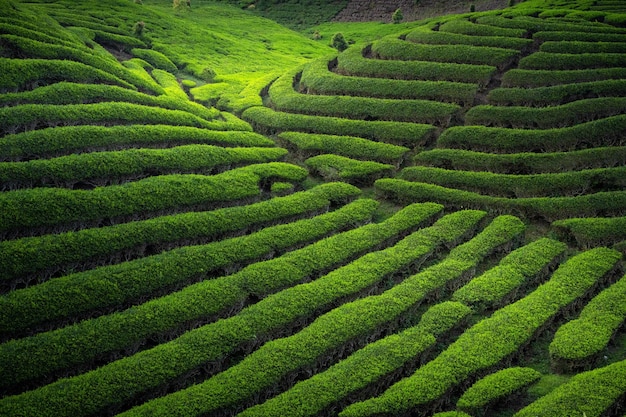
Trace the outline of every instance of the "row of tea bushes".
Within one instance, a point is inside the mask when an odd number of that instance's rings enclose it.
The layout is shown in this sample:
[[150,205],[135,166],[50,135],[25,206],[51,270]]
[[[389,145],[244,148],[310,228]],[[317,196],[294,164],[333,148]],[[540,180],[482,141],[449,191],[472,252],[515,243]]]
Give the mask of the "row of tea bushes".
[[54,275],[60,270],[67,273],[71,268],[75,273],[79,265],[89,264],[95,259],[108,264],[104,259],[115,259],[118,253],[140,252],[150,245],[161,247],[169,247],[179,242],[193,242],[199,239],[214,240],[234,232],[240,232],[295,216],[315,213],[331,206],[356,197],[359,193],[357,188],[344,184],[332,183],[321,185],[310,190],[243,206],[225,208],[211,211],[186,213],[104,227],[93,228],[58,234],[54,234],[10,240],[0,242],[0,279],[6,282],[29,281],[32,277]]
[[[441,26],[439,30],[435,31],[423,26],[411,31],[406,35],[405,40],[416,43],[426,44],[455,45],[465,45],[482,46],[520,50],[531,45],[533,41],[530,39],[502,36],[503,35],[477,36],[444,30],[444,27],[456,21],[452,21]],[[480,25],[485,27],[488,25]]]
[[614,244],[626,239],[626,217],[617,217],[603,218],[593,217],[591,218],[573,218],[561,220],[552,223],[552,228],[566,239],[575,240],[578,245],[582,247],[588,247]]
[[305,163],[311,172],[319,175],[327,181],[333,181],[338,180],[360,185],[369,184],[382,177],[386,177],[391,175],[394,168],[393,165],[378,163],[380,162],[357,160],[342,156],[331,154],[324,154],[308,158]]
[[182,126],[158,125],[135,125],[106,127],[93,125],[72,126],[43,129],[5,136],[0,143],[0,161],[18,161],[52,157],[77,153],[122,149],[138,147],[145,148],[160,148],[196,144],[204,144],[225,147],[274,147],[274,142],[260,134],[245,130],[237,130],[237,121],[224,123],[225,131],[212,130]]
[[613,68],[584,69],[562,70],[533,70],[516,68],[506,72],[502,78],[502,87],[508,87],[533,88],[542,87],[606,80],[617,80],[626,78],[626,68],[619,67]]

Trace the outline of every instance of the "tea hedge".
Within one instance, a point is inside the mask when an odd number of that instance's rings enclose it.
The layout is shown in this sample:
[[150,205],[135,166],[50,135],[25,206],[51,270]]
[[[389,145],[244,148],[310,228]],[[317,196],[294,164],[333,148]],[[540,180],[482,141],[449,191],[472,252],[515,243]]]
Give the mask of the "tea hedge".
[[269,97],[273,108],[280,111],[313,115],[351,118],[349,119],[378,120],[437,124],[447,126],[460,109],[458,105],[425,100],[407,99],[403,100],[350,96],[320,95],[310,95],[297,93],[293,87],[295,73],[287,73],[275,81],[269,88]]
[[526,69],[553,70],[575,70],[601,68],[616,67],[626,67],[626,58],[625,54],[599,53],[584,53],[576,54],[537,52],[521,59],[519,63],[519,69]]
[[368,184],[379,178],[391,175],[395,166],[371,161],[363,161],[332,154],[325,154],[309,158],[305,162],[306,165],[312,172],[321,176],[327,181],[339,180],[359,184]]
[[481,105],[472,107],[466,114],[466,124],[532,129],[544,129],[565,127],[622,114],[626,112],[626,97],[607,97],[606,98],[584,99],[561,105],[543,108],[533,108],[522,106],[501,106]]
[[[376,252],[371,252],[347,265],[309,283],[295,286],[270,296],[247,308],[237,315],[190,331],[171,341],[72,378],[58,381],[35,390],[0,400],[0,410],[24,410],[29,413],[51,412],[55,415],[89,415],[108,406],[119,404],[149,389],[155,389],[170,380],[211,361],[218,360],[241,345],[280,330],[297,319],[310,316],[350,294],[361,292],[395,271],[426,258],[440,245],[453,242],[468,231],[471,215],[448,215],[430,227],[415,232],[392,247]],[[141,409],[135,408],[132,412],[152,407],[163,401],[175,406],[175,398],[188,391],[184,390],[143,404]],[[416,207],[426,218],[433,213],[432,207]],[[202,389],[203,383],[195,386],[194,390]],[[184,407],[194,406],[188,399]],[[250,387],[246,384],[239,387],[244,390]],[[229,394],[234,395],[242,391],[236,390]],[[225,396],[220,400],[227,401],[229,397]],[[101,385],[96,381],[107,381]]]
[[219,111],[213,108],[208,108],[188,100],[185,94],[184,101],[167,95],[153,96],[115,86],[71,83],[65,82],[61,82],[42,87],[27,92],[0,94],[0,106],[28,104],[84,104],[100,102],[125,102],[174,110],[181,110],[191,113],[208,120],[212,120],[219,115]]
[[497,88],[490,91],[487,96],[488,102],[495,105],[508,106],[554,106],[570,102],[587,98],[610,97],[622,97],[626,96],[626,80],[602,80],[580,83],[565,84],[556,86],[531,88]]
[[539,415],[562,416],[571,416],[583,413],[589,417],[599,417],[612,407],[626,393],[626,359],[601,368],[575,375],[566,383],[561,385],[514,415],[516,417],[527,417]]
[[0,46],[11,51],[15,51],[16,55],[26,56],[30,58],[51,59],[64,59],[79,62],[101,70],[116,76],[140,89],[151,92],[151,84],[143,82],[143,79],[126,70],[120,63],[113,59],[107,59],[95,54],[86,52],[75,48],[41,42],[34,40],[11,35],[0,35]]
[[254,125],[256,129],[266,134],[272,134],[284,131],[302,131],[300,132],[350,136],[356,136],[377,141],[395,144],[395,145],[411,147],[418,146],[431,140],[436,128],[431,125],[402,122],[354,120],[332,117],[315,116],[280,112],[264,107],[251,107],[243,112],[242,118]]
[[274,142],[260,134],[249,131],[220,131],[181,126],[155,125],[135,125],[106,127],[100,126],[85,125],[49,128],[4,136],[0,142],[0,161],[16,161],[63,155],[74,153],[109,150],[133,147],[165,147],[189,144],[208,144],[220,146],[235,147],[241,146],[252,147],[269,147],[274,146]]
[[338,203],[351,198],[360,193],[357,189],[345,184],[334,183],[321,185],[306,192],[299,192],[292,195],[252,204],[203,212],[186,213],[169,216],[162,216],[154,219],[124,223],[118,225],[88,229],[53,235],[48,235],[10,240],[0,242],[0,280],[7,281],[50,270],[54,271],[63,266],[105,257],[110,257],[117,253],[146,245],[160,245],[170,242],[191,241],[198,238],[213,239],[221,237],[225,234],[239,230],[244,230],[284,218],[323,210],[333,203]]
[[133,58],[122,62],[122,64],[128,71],[132,73],[136,76],[141,78],[146,83],[151,85],[151,91],[152,91],[160,95],[165,94],[165,90],[159,85],[148,71],[153,71],[154,67],[147,62],[143,60],[137,58]]
[[271,163],[251,165],[211,176],[195,175],[167,175],[151,177],[121,185],[102,187],[90,191],[49,188],[38,188],[10,191],[0,194],[0,231],[5,232],[24,230],[28,228],[85,222],[140,213],[158,213],[164,210],[238,200],[260,195],[260,181],[265,180],[279,179],[293,181],[302,181],[308,173],[305,169],[286,163],[275,162]]
[[[189,97],[180,84],[177,78],[172,74],[166,71],[159,69],[152,70],[152,75],[157,82],[162,86],[166,94],[181,101],[189,101]],[[205,107],[197,103],[193,103],[199,107]]]
[[541,377],[541,373],[531,368],[515,367],[511,367],[496,372],[485,377],[474,384],[462,394],[457,403],[457,407],[468,412],[483,412],[492,403],[502,398],[515,393],[534,383]]
[[561,220],[552,223],[552,227],[558,234],[568,238],[573,238],[580,247],[588,247],[608,245],[614,244],[626,239],[626,217],[605,217],[597,218],[573,218]]
[[336,74],[328,69],[329,64],[326,59],[313,61],[304,67],[300,83],[301,87],[311,94],[343,95],[401,99],[423,99],[455,103],[463,105],[472,103],[478,87],[474,84],[442,81],[398,80],[392,79],[359,77]]
[[[604,248],[597,248],[572,257],[556,270],[549,281],[522,299],[496,311],[492,316],[481,321],[466,331],[453,343],[432,361],[422,366],[412,375],[393,385],[380,396],[352,404],[340,413],[341,417],[405,413],[417,407],[427,407],[455,386],[471,377],[482,370],[490,369],[518,351],[520,347],[534,338],[558,313],[583,296],[609,273],[621,257],[621,253]],[[535,413],[534,415],[558,415],[553,413]]]
[[[126,415],[165,415],[175,410],[193,415],[215,412],[220,409],[240,404],[255,394],[276,384],[288,373],[314,366],[315,362],[325,357],[349,341],[364,337],[386,325],[412,304],[407,297],[400,304],[392,301],[399,298],[397,294],[391,295],[388,291],[381,295],[366,298],[342,305],[319,317],[310,325],[294,335],[267,343],[258,350],[249,355],[241,362],[225,371],[210,378],[202,383],[146,403],[129,411]],[[513,225],[523,228],[519,219],[498,218],[474,239],[465,244],[466,248],[457,247],[463,255],[472,252],[474,261],[492,251],[496,247],[511,240],[518,231]],[[462,255],[459,261],[454,257],[454,248],[450,255],[457,262],[470,262]],[[241,380],[249,381],[245,388],[238,385]],[[479,254],[475,254],[474,247],[484,248]],[[489,241],[488,248],[483,247]],[[266,372],[258,372],[262,368]]]
[[533,43],[532,39],[526,39],[502,36],[476,36],[439,30],[435,31],[421,27],[410,32],[406,35],[405,40],[416,43],[427,44],[448,44],[482,46],[521,50],[522,49],[529,46]]
[[156,68],[172,73],[176,73],[178,70],[177,66],[166,56],[160,52],[152,49],[134,48],[130,51],[133,56],[145,60]]
[[[617,42],[610,42],[592,41],[588,42],[568,40],[569,41],[564,40],[560,41],[545,41],[541,44],[540,49],[541,52],[552,53],[575,54],[595,54],[600,53],[621,54],[626,53],[626,43]],[[626,42],[626,36],[624,40]]]
[[576,217],[596,217],[600,215],[617,216],[624,216],[626,208],[626,191],[601,192],[573,197],[543,197],[510,199],[502,197],[485,196],[481,194],[429,184],[412,182],[396,179],[380,179],[375,182],[376,189],[386,198],[399,202],[435,201],[444,204],[462,208],[470,207],[499,212],[507,212],[531,218],[542,218],[550,222],[561,219]]
[[[513,18],[507,18],[505,13],[501,16],[490,15],[477,17],[477,22],[481,24],[506,28],[528,29],[535,35],[538,33],[556,33],[560,32],[567,34],[581,32],[587,33],[592,36],[597,36],[601,37],[607,34],[610,36],[619,36],[615,39],[624,39],[624,32],[622,28],[618,28],[607,25],[582,24],[576,22],[558,21],[526,16]],[[546,9],[529,10],[531,14],[544,12]]]
[[444,23],[439,27],[439,31],[468,35],[478,37],[499,37],[522,38],[526,36],[528,32],[526,29],[508,28],[504,28],[496,26],[477,23],[473,23],[468,20],[462,19],[453,19]]
[[294,153],[309,157],[321,153],[330,153],[356,159],[376,161],[393,164],[399,164],[410,150],[409,148],[385,143],[377,142],[353,136],[341,136],[333,135],[313,134],[297,132],[283,132],[278,135],[278,139],[289,149]]
[[626,147],[622,146],[614,147],[597,147],[566,152],[557,152],[535,153],[529,152],[506,154],[499,154],[479,152],[459,149],[434,149],[418,153],[413,159],[414,163],[420,165],[468,171],[486,171],[504,174],[522,173],[527,174],[554,173],[626,165]]
[[599,354],[606,348],[626,319],[626,278],[622,278],[614,284],[606,288],[591,300],[583,309],[577,319],[567,322],[557,330],[549,347],[550,358],[554,369],[569,371],[582,367],[587,369],[592,367]]
[[496,66],[447,63],[422,61],[405,61],[370,59],[364,57],[363,52],[369,50],[369,46],[363,50],[355,47],[349,48],[338,56],[337,72],[343,75],[408,80],[449,81],[467,83],[474,83],[484,86],[488,84],[492,76],[496,71]]
[[[253,264],[234,274],[192,284],[183,289],[125,310],[83,321],[73,325],[21,339],[10,341],[0,345],[0,357],[17,358],[21,360],[4,362],[3,374],[12,376],[6,382],[18,383],[43,377],[57,371],[82,364],[87,364],[106,353],[115,352],[133,346],[148,337],[185,328],[185,324],[209,319],[220,313],[235,311],[246,302],[251,293],[247,283],[264,273],[272,273],[276,280],[268,283],[265,287],[257,286],[257,294],[266,296],[289,283],[296,284],[305,279],[317,276],[325,271],[344,264],[360,254],[381,244],[385,239],[404,232],[412,222],[387,221],[373,226],[358,228],[329,237],[270,260]],[[295,226],[301,228],[300,242],[292,239],[291,244],[305,243],[369,219],[377,205],[371,200],[361,199],[335,211],[312,219],[298,222]],[[68,337],[74,341],[71,354],[60,348]],[[212,303],[202,303],[201,299],[213,299]],[[356,237],[364,240],[355,242]]]
[[32,89],[36,86],[58,82],[102,83],[122,87],[136,91],[136,87],[116,76],[79,62],[57,59],[12,59],[0,57],[0,66],[3,70],[0,74],[0,92],[5,93],[15,92]]
[[614,168],[600,168],[587,170],[530,175],[500,174],[485,172],[462,171],[447,169],[415,166],[403,169],[397,178],[404,180],[435,184],[450,188],[455,188],[495,196],[514,198],[534,197],[571,196],[587,194],[598,189],[605,191],[614,190],[622,190],[626,185],[626,167],[622,166]]
[[503,258],[498,265],[488,270],[453,293],[451,300],[460,302],[479,311],[503,305],[531,286],[537,281],[541,281],[551,268],[564,257],[567,245],[558,241],[546,238],[542,238],[513,251]]
[[619,115],[585,123],[577,124],[570,127],[538,130],[530,129],[518,129],[478,126],[456,126],[445,130],[437,140],[437,146],[488,152],[506,153],[529,152],[561,152],[594,147],[626,145],[623,139],[626,131],[626,115]]
[[601,33],[591,32],[584,30],[578,31],[539,31],[533,34],[533,38],[542,42],[559,42],[563,41],[568,42],[603,42],[622,43],[626,42],[626,35],[622,34]]
[[413,60],[422,61],[429,61],[461,64],[484,65],[498,67],[502,68],[511,62],[519,55],[519,51],[500,48],[466,45],[462,47],[455,45],[437,45],[419,44],[408,42],[395,38],[384,38],[377,41],[372,44],[372,51],[375,56],[388,60],[396,60],[409,61]]
[[621,79],[626,78],[626,68],[615,67],[617,68],[579,69],[565,70],[544,70],[512,69],[506,72],[502,78],[502,87],[511,87],[532,88],[557,85],[578,83],[614,79]]

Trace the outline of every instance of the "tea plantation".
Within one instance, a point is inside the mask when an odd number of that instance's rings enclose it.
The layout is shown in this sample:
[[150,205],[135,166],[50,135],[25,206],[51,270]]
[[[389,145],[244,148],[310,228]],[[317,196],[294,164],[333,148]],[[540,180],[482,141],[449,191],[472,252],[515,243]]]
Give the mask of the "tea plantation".
[[[331,22],[347,1],[323,1],[0,0],[0,416],[310,416],[567,417],[626,416],[626,4],[619,0],[512,0],[506,8],[438,16],[415,22]],[[340,52],[329,45],[332,34],[344,31],[350,47]]]

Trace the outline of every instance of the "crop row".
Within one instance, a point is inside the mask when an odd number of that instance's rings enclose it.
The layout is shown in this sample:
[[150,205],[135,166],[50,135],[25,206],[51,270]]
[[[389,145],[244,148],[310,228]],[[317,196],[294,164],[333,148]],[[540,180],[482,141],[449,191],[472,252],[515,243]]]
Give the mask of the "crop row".
[[[415,228],[422,218],[409,219],[406,212],[379,224],[368,225],[334,235],[267,261],[255,263],[234,274],[192,284],[180,290],[125,310],[82,321],[77,324],[25,338],[10,341],[0,345],[0,357],[16,359],[12,361],[4,361],[3,374],[12,377],[5,380],[6,384],[19,383],[30,380],[42,379],[45,375],[75,366],[89,363],[102,355],[134,346],[146,338],[183,328],[188,323],[197,323],[224,313],[231,313],[247,303],[249,295],[266,296],[283,288],[313,278],[348,262],[363,253],[373,249]],[[376,205],[372,200],[361,199],[340,209],[293,225],[301,230],[300,240],[290,239],[291,245],[310,241],[368,219]],[[62,348],[64,341],[71,338],[73,347],[71,354]],[[213,300],[209,304],[200,300]]]
[[217,120],[206,120],[186,111],[176,110],[170,110],[162,108],[121,102],[105,102],[103,103],[62,105],[40,104],[27,104],[0,108],[0,134],[4,135],[48,127],[67,126],[82,124],[114,125],[121,124],[167,124],[177,126],[187,126],[218,130],[223,130],[224,122]]
[[599,189],[605,191],[626,189],[626,166],[611,168],[600,168],[587,170],[529,175],[499,174],[488,172],[479,172],[415,166],[403,169],[398,178],[409,181],[428,183],[490,195],[511,198],[565,196],[580,195],[593,192]]
[[626,191],[610,191],[571,197],[541,197],[508,199],[510,198],[488,196],[463,190],[453,189],[431,184],[413,182],[396,179],[381,179],[376,181],[375,186],[385,197],[397,201],[407,203],[426,201],[434,201],[447,205],[458,207],[468,207],[477,208],[499,212],[514,212],[529,218],[542,218],[550,222],[573,217],[596,217],[600,215],[613,216],[623,216],[626,212]]
[[601,33],[584,31],[583,29],[578,31],[540,31],[533,34],[533,38],[539,41],[544,42],[604,42],[608,43],[608,42],[620,44],[626,42],[626,35],[624,34]]
[[101,102],[125,102],[173,110],[180,110],[188,112],[205,119],[210,120],[218,116],[219,112],[215,109],[211,109],[190,101],[185,96],[185,100],[180,100],[166,95],[152,96],[116,86],[91,84],[80,84],[65,82],[61,82],[25,92],[4,94],[0,95],[0,106],[28,104],[53,104],[57,105],[68,104],[83,104]]
[[154,67],[147,62],[138,58],[132,58],[122,62],[122,65],[130,72],[144,80],[144,82],[151,85],[151,91],[152,91],[160,95],[165,94],[165,90],[158,84],[149,71],[153,71]]
[[[191,415],[202,415],[245,403],[250,398],[277,384],[291,373],[302,369],[315,368],[317,361],[332,357],[333,353],[349,342],[362,339],[390,325],[415,304],[420,302],[429,290],[416,291],[408,288],[413,280],[409,279],[380,295],[372,296],[342,305],[319,317],[312,323],[296,334],[267,343],[233,367],[197,385],[149,402],[129,411],[126,415],[168,415],[174,410]],[[502,217],[496,219],[472,240],[452,250],[448,256],[454,273],[440,274],[440,285],[452,277],[457,278],[477,263],[484,257],[516,237],[524,228],[520,220],[512,217]],[[248,382],[244,388],[238,384],[243,380]]]
[[299,131],[303,132],[347,136],[355,136],[382,142],[390,143],[402,146],[412,147],[422,145],[430,141],[433,137],[435,129],[433,125],[402,122],[380,121],[368,121],[288,113],[275,111],[266,107],[250,107],[242,113],[242,118],[255,126],[255,130],[267,134],[272,134],[284,131]]
[[503,174],[527,174],[556,173],[606,167],[622,166],[626,165],[626,146],[618,147],[594,147],[589,149],[575,150],[567,152],[555,152],[533,153],[529,152],[506,154],[496,154],[457,149],[434,149],[418,153],[413,159],[414,163],[420,165],[467,171],[486,171]]
[[[152,76],[156,81],[163,89],[166,95],[167,95],[185,102],[189,102],[189,97],[185,91],[184,91],[175,75],[163,70],[159,69],[154,69],[150,72]],[[195,103],[197,106],[204,107],[202,105]]]
[[492,368],[516,353],[547,327],[555,316],[598,285],[612,270],[621,257],[619,252],[603,248],[597,248],[572,257],[556,270],[549,281],[525,297],[496,311],[492,316],[481,321],[466,331],[434,360],[420,367],[413,375],[398,382],[378,397],[351,405],[338,415],[344,417],[390,414],[398,415],[420,407],[423,413],[453,387],[481,372]]
[[448,31],[443,31],[444,23],[438,32],[424,26],[411,31],[406,35],[405,40],[416,43],[427,44],[462,45],[482,46],[521,50],[534,42],[530,39],[515,38],[497,35],[489,36],[476,36]]
[[[349,264],[311,282],[294,286],[267,297],[243,310],[237,315],[194,329],[171,341],[72,378],[59,381],[25,393],[0,400],[0,410],[10,415],[15,410],[23,410],[28,414],[46,412],[55,415],[89,415],[129,400],[138,394],[157,387],[202,365],[222,358],[245,343],[266,338],[297,321],[319,314],[339,301],[367,290],[392,274],[415,264],[420,264],[442,245],[455,242],[468,232],[484,214],[459,213],[446,216],[436,222],[433,226],[421,229],[405,238],[394,246],[377,252],[371,252]],[[442,208],[436,205],[414,206],[411,210],[415,218],[425,219]],[[248,383],[240,384],[233,394],[247,387]]]
[[548,70],[574,70],[615,67],[626,67],[626,54],[612,53],[584,53],[576,54],[558,53],[536,52],[521,59],[519,63],[519,69],[525,69]]
[[474,106],[467,112],[465,121],[467,125],[478,125],[533,129],[545,129],[566,127],[598,119],[605,118],[626,113],[626,97],[607,97],[601,98],[580,100],[558,106],[539,108],[533,108],[522,106],[496,106],[486,105]]
[[610,97],[622,97],[626,96],[626,80],[602,80],[589,82],[566,84],[555,86],[532,88],[497,88],[490,91],[487,98],[490,103],[495,105],[516,106],[553,106],[587,98]]
[[[3,318],[7,318],[2,328],[3,332],[18,333],[38,324],[80,315],[89,312],[127,304],[132,301],[145,297],[156,291],[182,285],[201,278],[238,269],[238,265],[253,261],[272,253],[322,236],[337,227],[333,221],[322,220],[326,225],[317,225],[321,232],[309,228],[317,222],[302,221],[291,224],[269,227],[253,234],[200,245],[183,247],[162,253],[115,265],[106,266],[53,279],[38,285],[10,292],[3,298],[0,309]],[[368,217],[374,209],[370,200],[346,209],[358,220],[363,214],[357,215],[353,210],[364,210]],[[345,225],[345,217],[338,213],[334,221]],[[28,300],[39,300],[34,306]],[[302,227],[309,231],[304,234]]]
[[231,207],[205,212],[186,213],[141,221],[137,221],[111,226],[88,229],[54,235],[47,235],[4,241],[0,242],[0,279],[7,282],[43,274],[52,275],[60,269],[65,270],[69,265],[84,264],[94,260],[109,259],[119,253],[145,249],[148,245],[169,246],[178,242],[191,242],[201,239],[217,239],[231,232],[246,230],[281,219],[315,212],[326,209],[331,205],[351,198],[360,192],[349,185],[335,183],[322,185],[308,191],[243,206]]
[[[617,41],[623,42],[625,34],[623,29],[604,25],[583,24],[577,23],[549,20],[525,16],[512,19],[500,16],[489,15],[478,17],[476,21],[479,23],[498,27],[524,29],[529,30],[534,33],[553,32],[562,32],[568,34],[581,32],[589,34],[591,36],[602,36],[607,33],[611,36],[616,36]],[[546,9],[539,9],[540,13]]]
[[619,400],[626,392],[626,359],[607,366],[575,375],[567,382],[557,387],[552,391],[518,412],[513,417],[530,417],[539,415],[562,416],[572,416],[582,413],[588,416],[597,416],[606,415]]
[[71,47],[41,42],[34,40],[12,35],[0,35],[0,44],[6,51],[14,51],[14,55],[32,58],[53,59],[62,59],[79,62],[101,70],[111,74],[139,88],[149,92],[152,91],[151,84],[143,82],[143,79],[126,70],[121,64],[112,58],[109,59]]
[[518,129],[478,126],[461,126],[449,128],[444,131],[437,141],[437,146],[478,151],[507,153],[528,152],[559,152],[601,146],[625,146],[624,137],[626,130],[626,115],[619,115],[585,123],[578,124],[570,127],[538,130],[532,129]]
[[277,110],[303,114],[339,117],[344,117],[365,120],[381,120],[448,125],[460,109],[457,105],[426,100],[408,99],[401,100],[352,96],[318,95],[300,94],[294,90],[294,78],[301,76],[293,72],[288,72],[276,80],[269,88],[269,97],[271,101],[271,106]]
[[230,147],[271,147],[275,144],[269,139],[259,134],[248,131],[232,130],[220,131],[181,126],[157,125],[135,125],[106,127],[89,125],[43,129],[5,136],[0,143],[0,161],[17,161],[43,158],[76,153],[110,150],[134,147],[168,147],[192,144],[205,144]]
[[496,70],[496,66],[447,63],[423,61],[406,61],[371,59],[363,56],[372,48],[369,46],[362,50],[356,47],[350,48],[338,55],[337,72],[344,75],[379,78],[407,80],[448,81],[466,83],[473,83],[482,86],[487,85]]
[[381,58],[386,60],[419,61],[428,61],[448,63],[480,65],[492,66],[502,68],[509,64],[519,55],[519,51],[500,48],[466,45],[460,47],[457,45],[439,45],[419,44],[408,42],[395,38],[388,37],[374,42],[372,46],[372,52],[375,57]]
[[610,218],[572,218],[558,221],[553,223],[552,226],[557,232],[566,238],[573,237],[579,246],[586,247],[614,244],[626,239],[626,217],[612,217]]
[[102,219],[133,215],[140,213],[155,213],[185,207],[204,206],[260,196],[260,187],[262,182],[280,179],[287,181],[302,181],[308,173],[305,169],[286,163],[274,162],[263,164],[257,164],[231,170],[214,176],[192,175],[167,175],[151,177],[124,184],[98,188],[89,191],[52,188],[38,188],[10,191],[0,194],[0,231],[23,233],[24,229],[48,226],[97,221]]
[[578,318],[565,324],[558,329],[549,347],[550,357],[554,368],[569,371],[580,367],[591,368],[602,350],[606,348],[610,341],[626,319],[626,277],[602,291],[589,302],[583,309]]
[[116,76],[82,63],[59,59],[12,59],[0,57],[0,66],[4,69],[0,74],[0,92],[14,92],[32,89],[36,86],[65,81],[80,83],[101,83],[123,87],[135,91],[136,87]]
[[390,176],[394,168],[393,165],[378,163],[380,162],[357,160],[342,156],[331,154],[324,154],[309,158],[305,162],[308,168],[314,173],[318,174],[327,181],[331,181],[338,180],[360,185],[365,184],[370,184],[378,178]]
[[506,72],[502,78],[502,87],[508,87],[532,88],[566,84],[571,84],[614,79],[621,79],[626,78],[626,68],[615,67],[615,68],[582,69],[564,70],[532,70],[516,68]]
[[474,23],[464,19],[453,19],[455,20],[450,20],[440,26],[438,31],[468,35],[478,37],[498,37],[521,38],[525,37],[528,31],[525,29],[519,28],[504,28],[492,25],[488,25],[479,23]]
[[300,81],[301,87],[311,94],[363,96],[382,98],[407,99],[422,99],[456,103],[460,105],[471,104],[477,91],[477,84],[440,81],[403,80],[347,76],[342,76],[329,70],[330,64],[327,59],[313,61],[304,67]]
[[166,149],[131,149],[108,152],[94,152],[42,160],[33,160],[26,162],[0,162],[0,188],[11,189],[38,186],[63,186],[71,188],[76,182],[87,182],[103,184],[118,183],[151,175],[161,175],[175,173],[197,173],[206,175],[251,163],[264,163],[283,159],[287,151],[281,148],[226,148],[209,145],[187,145]]
[[150,49],[137,48],[133,48],[131,51],[132,55],[138,58],[142,59],[146,61],[156,68],[172,73],[176,73],[178,69],[174,63],[166,56],[160,52]]
[[385,143],[377,142],[353,136],[341,136],[333,135],[313,134],[297,132],[283,132],[277,136],[282,145],[288,149],[293,153],[302,157],[307,158],[322,153],[330,153],[356,159],[375,161],[391,164],[399,165],[410,149],[405,147]]
[[570,41],[544,41],[540,47],[540,51],[550,53],[575,54],[605,53],[616,54],[622,54],[626,53],[626,43],[606,42],[592,41],[594,42]]
[[[327,369],[304,381],[298,383],[288,390],[260,405],[250,408],[238,415],[242,416],[314,416],[330,408],[337,410],[337,406],[360,394],[368,392],[366,388],[380,386],[383,379],[387,380],[416,361],[424,350],[430,347],[473,310],[461,303],[448,301],[430,307],[421,317],[419,323],[397,334],[393,334],[369,344]],[[455,256],[455,248],[446,259],[409,278],[395,288],[377,297],[382,302],[387,296],[399,300],[400,306],[393,308],[399,311],[405,311],[410,308],[415,308],[428,294],[461,278],[467,279],[468,271],[479,263],[486,250],[472,258],[464,255],[460,259]],[[541,256],[537,256],[536,244],[532,250],[521,248],[511,253],[501,260],[508,264],[509,257],[515,258],[516,271],[529,277],[534,273],[538,273],[557,252],[547,249]],[[471,241],[460,246],[469,249],[476,241]],[[351,304],[354,309],[359,303],[366,304],[365,299]],[[385,316],[394,317],[390,311]],[[526,254],[536,255],[529,259]]]
[[488,375],[474,384],[464,392],[457,402],[457,407],[463,410],[474,413],[484,413],[491,403],[522,390],[540,379],[541,373],[531,368],[513,367],[506,368]]

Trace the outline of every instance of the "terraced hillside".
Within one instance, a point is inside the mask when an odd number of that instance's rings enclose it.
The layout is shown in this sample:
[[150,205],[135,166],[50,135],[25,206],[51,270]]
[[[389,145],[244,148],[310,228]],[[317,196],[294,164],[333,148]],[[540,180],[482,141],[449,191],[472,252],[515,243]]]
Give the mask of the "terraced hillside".
[[[79,3],[0,1],[0,416],[457,416],[623,416],[626,403],[626,280],[623,257],[626,243],[626,9],[615,0],[527,2],[503,10],[441,17],[401,26],[397,33],[335,53],[321,45],[306,47],[315,57],[240,85],[246,74],[200,81],[202,58],[186,59],[180,48],[132,29],[138,15],[152,18],[143,24],[170,28],[163,2],[107,0],[91,12]],[[209,100],[198,100],[208,91],[223,92]],[[249,67],[268,65],[257,55]],[[301,61],[303,57],[286,56],[281,63]]]

